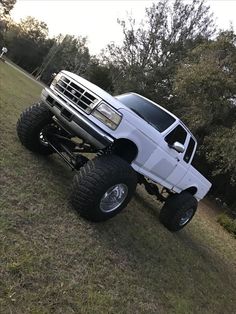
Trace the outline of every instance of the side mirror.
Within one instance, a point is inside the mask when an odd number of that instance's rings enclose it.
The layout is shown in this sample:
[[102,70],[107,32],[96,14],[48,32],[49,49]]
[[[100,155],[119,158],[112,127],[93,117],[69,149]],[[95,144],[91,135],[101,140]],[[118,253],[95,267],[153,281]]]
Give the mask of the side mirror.
[[172,148],[178,152],[178,153],[182,153],[186,150],[185,149],[184,145],[178,142],[174,142],[174,144],[170,147]]

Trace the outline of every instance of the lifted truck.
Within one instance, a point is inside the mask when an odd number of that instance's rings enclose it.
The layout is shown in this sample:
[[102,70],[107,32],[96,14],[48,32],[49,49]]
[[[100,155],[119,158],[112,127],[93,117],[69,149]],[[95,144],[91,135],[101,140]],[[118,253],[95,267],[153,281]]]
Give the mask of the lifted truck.
[[[211,187],[211,183],[206,179],[191,165],[197,146],[196,140],[186,126],[174,115],[152,101],[135,93],[128,93],[114,97],[90,82],[79,76],[67,71],[62,71],[56,75],[49,88],[43,88],[40,102],[31,106],[22,113],[17,124],[17,131],[19,139],[24,146],[33,152],[47,155],[57,152],[69,166],[76,171],[73,181],[70,200],[73,206],[82,216],[92,221],[104,221],[114,216],[127,206],[135,191],[137,183],[144,185],[148,193],[156,196],[158,200],[164,203],[160,213],[160,220],[170,231],[178,231],[188,224],[196,212],[198,201],[204,197]],[[90,160],[81,153],[91,153],[97,156]],[[158,186],[163,186],[161,193]]]

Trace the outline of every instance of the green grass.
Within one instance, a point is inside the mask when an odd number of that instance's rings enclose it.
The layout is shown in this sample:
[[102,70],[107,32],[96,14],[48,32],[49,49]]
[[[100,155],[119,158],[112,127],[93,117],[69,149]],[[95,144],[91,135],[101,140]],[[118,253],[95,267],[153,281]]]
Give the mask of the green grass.
[[236,239],[236,219],[231,218],[227,213],[222,213],[224,214],[220,214],[217,220],[229,233],[233,234]]
[[235,239],[216,222],[216,217],[209,204],[202,203],[195,218],[189,226],[175,234],[168,232],[158,221],[160,205],[140,187],[128,207],[120,214],[106,223],[93,224],[84,220],[68,206],[68,195],[73,174],[57,156],[43,157],[32,154],[21,145],[16,135],[15,127],[18,117],[23,109],[38,99],[41,87],[6,64],[0,62],[0,224],[0,313],[148,313],[234,313],[236,296],[236,272],[235,268],[236,252]]

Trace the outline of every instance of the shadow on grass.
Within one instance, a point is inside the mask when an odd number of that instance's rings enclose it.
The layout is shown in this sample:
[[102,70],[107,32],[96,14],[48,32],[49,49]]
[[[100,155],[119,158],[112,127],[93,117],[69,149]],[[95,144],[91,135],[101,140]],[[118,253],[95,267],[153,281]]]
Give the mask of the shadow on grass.
[[[174,257],[180,258],[180,262],[186,258],[186,251],[197,258],[199,257],[209,265],[211,269],[217,270],[220,264],[223,268],[222,261],[216,264],[216,259],[220,258],[210,248],[209,243],[204,243],[199,237],[195,228],[191,228],[197,218],[195,218],[191,224],[179,232],[175,233],[171,233],[160,224],[158,218],[162,204],[146,194],[143,188],[138,188],[131,202],[123,212],[114,218],[106,222],[96,224],[83,221],[91,225],[98,238],[102,239],[102,243],[115,250],[122,250],[124,254],[132,260],[140,261],[145,260],[147,256],[156,261],[166,257],[172,252]],[[62,199],[68,199],[71,185],[73,178],[76,173],[70,170],[58,156],[50,156],[46,157],[40,156],[36,156],[42,166],[45,172],[50,173],[50,178],[53,184],[59,188],[59,192]],[[68,204],[68,209],[76,215],[78,219],[82,219],[72,207]]]
[[[230,300],[229,305],[229,309],[232,306],[235,284],[231,277],[235,275],[230,269],[228,264],[212,249],[209,242],[204,243],[202,239],[198,236],[197,229],[191,227],[191,225],[177,233],[171,233],[162,226],[158,221],[160,206],[158,202],[146,197],[139,191],[130,204],[128,210],[123,212],[112,220],[102,224],[93,225],[94,231],[96,235],[103,245],[107,246],[118,258],[114,260],[118,266],[124,264],[129,268],[133,270],[137,277],[142,281],[140,285],[148,286],[153,295],[161,295],[163,299],[168,299],[168,304],[173,304],[174,308],[180,304],[181,311],[197,312],[203,309],[209,311],[215,311]],[[221,291],[228,291],[225,295]]]

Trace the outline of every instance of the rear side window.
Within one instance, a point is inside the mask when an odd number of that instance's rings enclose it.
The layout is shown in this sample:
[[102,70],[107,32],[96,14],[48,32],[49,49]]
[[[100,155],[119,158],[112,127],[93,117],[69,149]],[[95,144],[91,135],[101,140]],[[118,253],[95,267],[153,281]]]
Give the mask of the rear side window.
[[178,143],[184,144],[187,136],[187,133],[185,129],[180,125],[178,125],[175,129],[170,132],[165,138],[165,140],[169,145],[173,145],[176,142],[180,142]]
[[192,156],[193,151],[195,147],[195,142],[193,138],[191,137],[186,151],[184,157],[184,161],[188,163],[190,160]]

